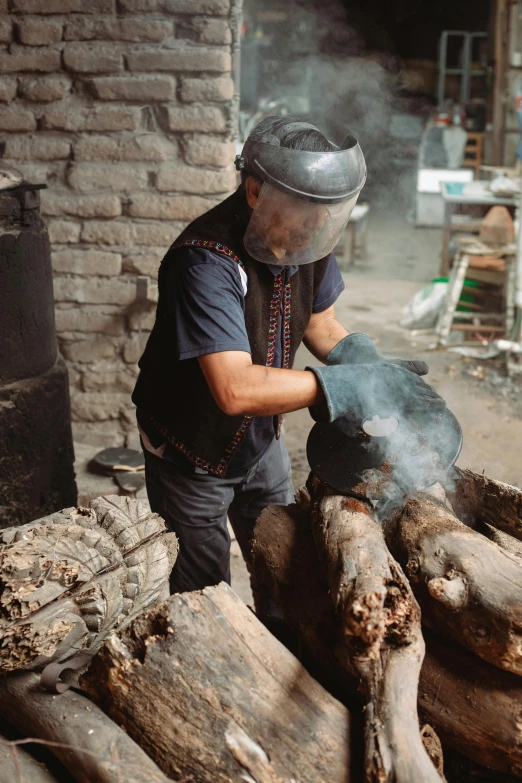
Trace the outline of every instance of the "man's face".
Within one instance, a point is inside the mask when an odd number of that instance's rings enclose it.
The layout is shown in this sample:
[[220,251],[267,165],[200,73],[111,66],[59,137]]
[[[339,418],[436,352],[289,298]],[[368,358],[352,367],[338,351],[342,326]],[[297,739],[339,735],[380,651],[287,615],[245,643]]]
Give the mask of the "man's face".
[[327,208],[322,205],[291,197],[282,193],[278,193],[278,200],[273,210],[267,211],[267,219],[264,224],[266,243],[271,247],[280,248],[287,252],[303,252],[317,236],[323,227],[327,213]]
[[[303,253],[318,235],[324,225],[328,210],[326,206],[292,197],[272,188],[273,198],[264,198],[262,204],[256,214],[256,232],[261,233],[264,241],[277,258],[281,260],[289,253]],[[258,206],[258,200],[262,185],[249,178],[247,182],[247,197],[249,205],[254,209]],[[251,180],[255,185],[249,189],[248,184]]]

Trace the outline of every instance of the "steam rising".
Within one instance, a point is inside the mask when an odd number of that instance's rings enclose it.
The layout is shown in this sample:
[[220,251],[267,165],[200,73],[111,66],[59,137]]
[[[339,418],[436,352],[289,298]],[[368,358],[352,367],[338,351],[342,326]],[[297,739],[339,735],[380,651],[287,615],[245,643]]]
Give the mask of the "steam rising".
[[361,478],[365,485],[365,495],[372,504],[379,519],[383,521],[402,507],[409,496],[438,484],[447,492],[454,490],[455,472],[452,465],[458,454],[460,447],[460,432],[451,414],[437,415],[427,409],[415,412],[415,417],[404,415],[395,433],[386,440],[386,445],[383,451],[384,461],[380,468],[369,469],[361,473]]
[[[256,88],[258,100],[274,107],[272,113],[277,114],[285,111],[315,124],[335,143],[341,144],[349,133],[358,139],[366,159],[369,175],[368,184],[372,190],[372,203],[379,201],[407,210],[411,205],[411,173],[393,167],[407,154],[412,162],[423,129],[424,115],[430,111],[427,100],[402,97],[399,91],[402,85],[401,64],[396,56],[384,51],[369,51],[352,14],[347,12],[341,0],[308,0],[304,2],[289,1],[282,5],[292,21],[284,45],[270,50],[260,49],[260,58],[267,61],[264,68],[260,67],[260,77]],[[245,6],[259,7],[263,2],[247,0]],[[247,89],[242,99],[245,105],[253,98]],[[414,152],[405,153],[405,147],[412,148]]]

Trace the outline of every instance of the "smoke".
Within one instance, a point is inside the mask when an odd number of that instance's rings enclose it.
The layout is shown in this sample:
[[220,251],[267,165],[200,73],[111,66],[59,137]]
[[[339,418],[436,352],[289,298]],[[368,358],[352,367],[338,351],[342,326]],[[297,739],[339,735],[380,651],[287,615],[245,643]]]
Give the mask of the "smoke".
[[407,495],[398,484],[396,484],[390,476],[379,469],[375,468],[366,470],[361,473],[361,478],[365,486],[365,497],[372,505],[377,519],[382,522],[390,519],[403,508]]
[[392,436],[370,440],[368,447],[373,450],[377,446],[382,459],[380,467],[364,471],[360,476],[365,485],[365,494],[374,507],[378,519],[384,521],[402,508],[408,497],[420,491],[426,490],[438,484],[448,493],[454,491],[456,473],[453,466],[460,449],[460,430],[452,414],[446,410],[440,414],[431,412],[428,407],[411,415],[406,414],[402,416],[397,429]]
[[[273,113],[287,112],[314,123],[332,140],[340,145],[349,133],[358,139],[367,161],[368,179],[363,197],[404,210],[411,206],[412,182],[409,170],[414,163],[427,109],[426,102],[416,103],[401,96],[401,63],[393,53],[388,51],[368,51],[363,37],[339,0],[324,0],[320,3],[313,0],[305,4],[294,2],[279,4],[292,19],[292,23],[285,31],[284,43],[260,49],[257,90],[261,103],[274,105]],[[256,4],[264,9],[277,5],[269,0],[262,0]],[[247,88],[241,92],[250,94]]]

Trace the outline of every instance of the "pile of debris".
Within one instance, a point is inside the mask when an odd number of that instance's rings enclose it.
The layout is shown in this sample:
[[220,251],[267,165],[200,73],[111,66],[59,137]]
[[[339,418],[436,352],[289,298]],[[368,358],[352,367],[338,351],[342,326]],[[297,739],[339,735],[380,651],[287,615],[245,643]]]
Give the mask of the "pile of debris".
[[[414,496],[380,520],[361,490],[349,496],[336,495],[312,473],[295,506],[266,508],[256,526],[253,567],[257,582],[271,593],[288,624],[298,632],[301,662],[274,637],[226,584],[161,600],[178,547],[174,536],[165,532],[164,522],[134,499],[118,497],[98,498],[89,509],[68,509],[28,525],[1,531],[0,547],[0,715],[11,727],[0,747],[0,782],[53,783],[72,779],[81,783],[140,783],[169,780],[202,783],[248,780],[260,783],[382,783],[439,783],[444,779],[441,741],[492,770],[522,778],[522,747],[518,740],[522,703],[522,491],[468,471],[459,471],[454,491],[446,496],[440,487]],[[68,770],[66,778],[35,763],[22,738],[46,745]]]

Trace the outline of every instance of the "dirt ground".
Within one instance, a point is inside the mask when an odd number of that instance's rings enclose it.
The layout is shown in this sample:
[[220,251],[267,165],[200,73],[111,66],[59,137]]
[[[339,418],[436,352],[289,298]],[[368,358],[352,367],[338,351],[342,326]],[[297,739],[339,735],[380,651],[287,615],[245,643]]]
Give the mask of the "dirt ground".
[[[336,315],[349,331],[361,331],[371,336],[383,356],[424,359],[430,366],[428,380],[446,400],[449,407],[460,421],[464,435],[464,444],[458,464],[470,468],[511,484],[522,486],[522,379],[511,381],[503,377],[501,365],[496,361],[482,363],[466,359],[445,350],[430,350],[434,335],[417,335],[397,325],[402,308],[420,287],[438,274],[441,230],[437,229],[417,229],[407,222],[403,212],[372,208],[369,230],[369,252],[367,261],[358,261],[344,276],[346,287],[336,305]],[[308,474],[305,449],[307,437],[313,423],[306,409],[285,416],[284,434],[292,462],[295,488],[303,484]],[[77,445],[77,468],[80,493],[91,494],[114,491],[113,481],[86,473],[86,463],[98,449]],[[246,603],[251,603],[249,580],[237,543],[232,544],[232,586]],[[296,367],[301,368],[316,361],[303,346],[297,354]],[[139,496],[147,497],[143,489]]]

